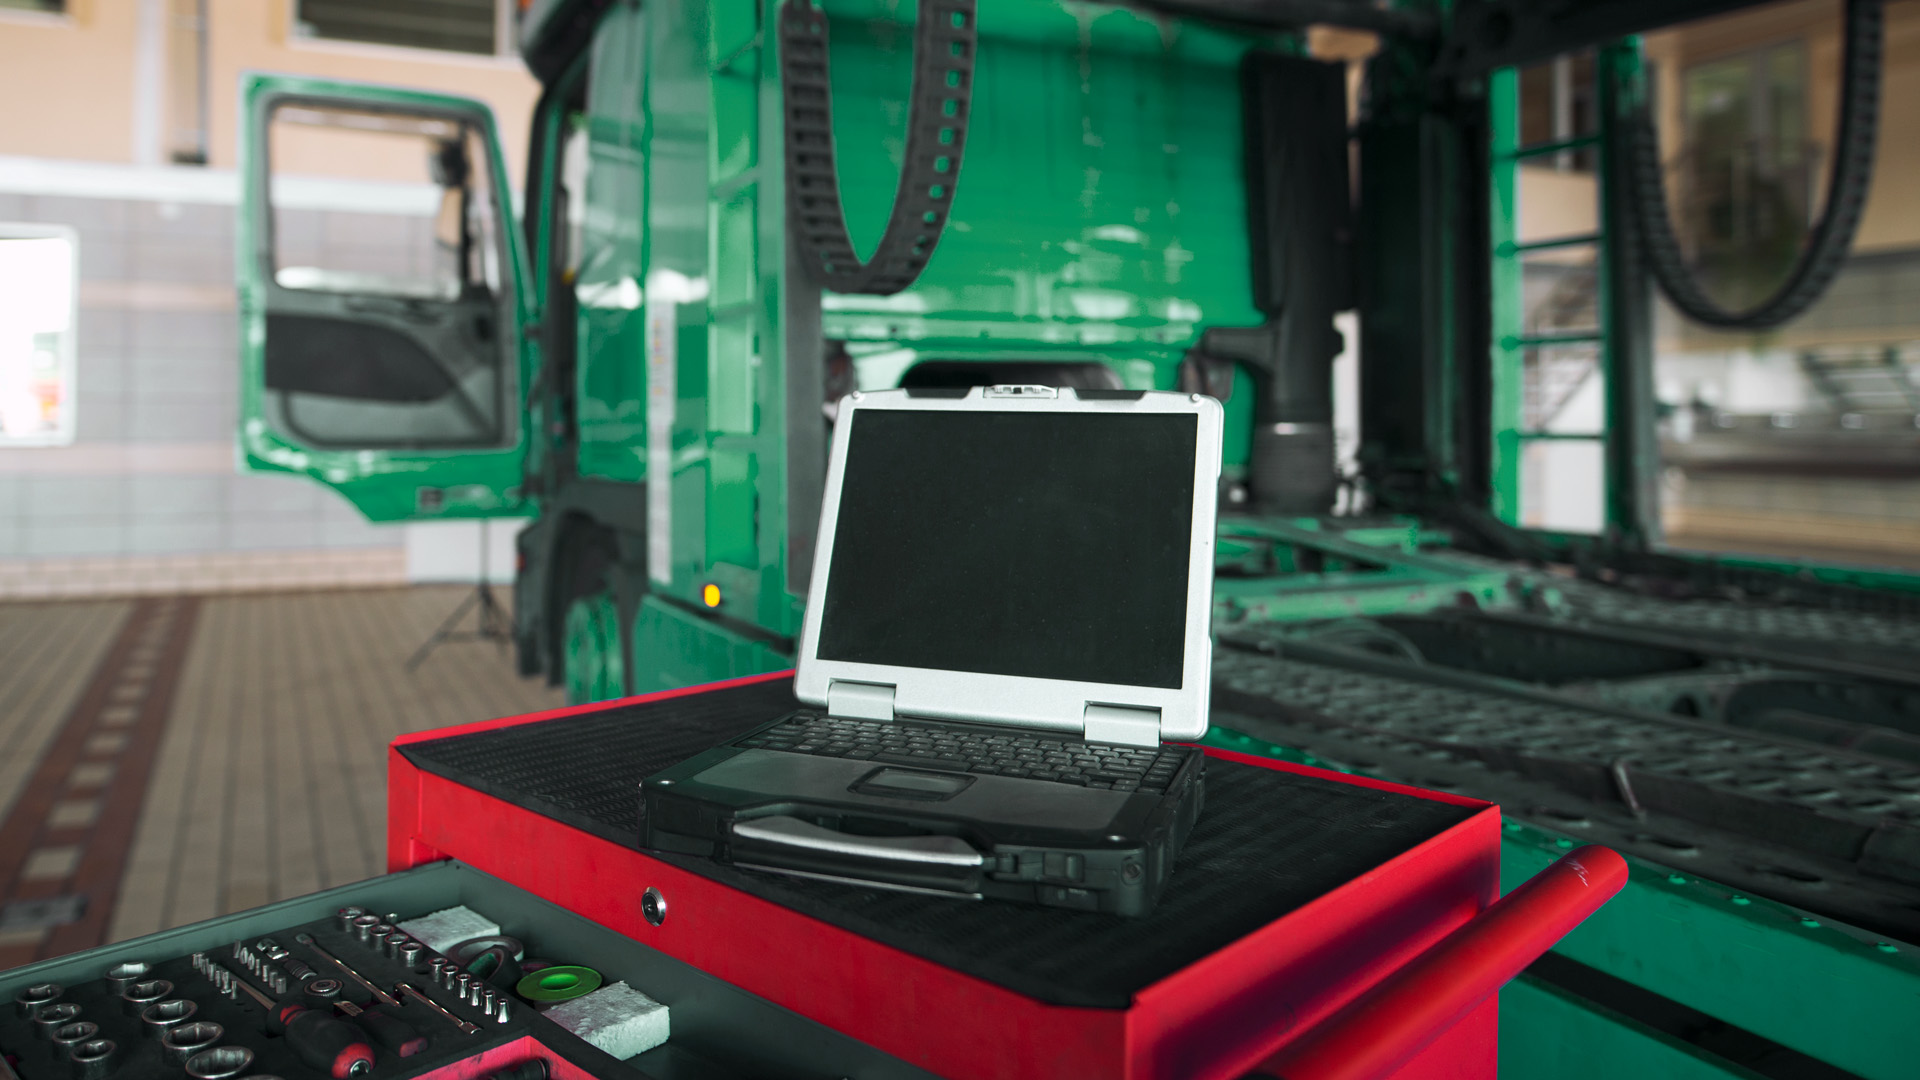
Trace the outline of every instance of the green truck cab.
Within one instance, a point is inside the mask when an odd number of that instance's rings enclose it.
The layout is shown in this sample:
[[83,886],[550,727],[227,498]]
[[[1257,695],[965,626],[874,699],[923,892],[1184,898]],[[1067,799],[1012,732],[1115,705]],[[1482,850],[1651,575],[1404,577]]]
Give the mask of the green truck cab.
[[[826,0],[825,15],[799,0],[535,0],[522,21],[522,55],[541,84],[521,191],[511,191],[492,120],[477,102],[392,89],[255,75],[245,84],[240,281],[244,463],[330,485],[373,520],[521,517],[513,618],[519,665],[588,701],[789,667],[801,621],[834,403],[850,390],[1017,382],[1209,392],[1227,408],[1215,619],[1222,657],[1288,722],[1209,733],[1210,745],[1323,763],[1297,750],[1344,729],[1356,768],[1403,744],[1399,780],[1487,785],[1507,804],[1503,861],[1510,884],[1528,876],[1631,805],[1612,841],[1634,859],[1630,889],[1555,953],[1578,963],[1525,975],[1503,994],[1502,1066],[1513,1076],[1782,1076],[1834,1066],[1877,1079],[1911,1075],[1907,1017],[1920,984],[1911,947],[1845,924],[1901,888],[1843,868],[1795,878],[1799,850],[1771,835],[1791,791],[1767,803],[1747,789],[1647,820],[1616,759],[1601,773],[1544,750],[1573,736],[1538,719],[1566,706],[1605,728],[1628,710],[1509,677],[1508,652],[1467,637],[1456,671],[1381,620],[1435,612],[1538,645],[1514,663],[1581,657],[1577,621],[1618,618],[1614,633],[1724,636],[1723,625],[1851,625],[1886,633],[1920,587],[1912,573],[1669,551],[1660,544],[1651,291],[1614,161],[1645,74],[1629,34],[1746,4],[1349,3],[1152,0],[1156,14],[1073,0]],[[1521,529],[1520,479],[1530,439],[1585,443],[1597,451],[1606,501],[1594,534]],[[1570,342],[1592,345],[1606,422],[1590,434],[1525,430],[1528,350]],[[1523,241],[1517,230],[1520,161],[1593,150],[1596,232]],[[1519,67],[1594,46],[1592,133],[1523,144]],[[1373,515],[1331,516],[1333,314],[1358,313],[1360,468]],[[1570,245],[1592,245],[1595,325],[1572,334],[1527,332],[1524,258]],[[1311,61],[1289,21],[1339,19],[1382,35],[1351,131],[1345,68]],[[1416,746],[1368,707],[1465,688],[1479,718]],[[827,28],[830,45],[804,100],[785,81],[783,36],[797,12]],[[903,190],[928,232],[905,234],[906,280],[837,288],[898,229]],[[957,86],[915,45],[926,13],[976,24]],[[832,126],[831,209],[816,160],[795,172],[795,120]],[[1700,869],[1737,826],[1743,854]],[[1310,683],[1324,690],[1330,722],[1296,700]],[[954,115],[937,110],[945,87],[966,92]],[[1780,739],[1767,755],[1827,753]],[[943,157],[958,178],[922,182]],[[1545,762],[1513,781],[1506,763]]]
[[[515,626],[521,670],[564,682],[580,701],[775,669],[789,664],[802,613],[834,402],[850,389],[1017,381],[1135,389],[1202,388],[1228,401],[1228,476],[1243,483],[1254,412],[1245,366],[1191,355],[1208,328],[1259,327],[1242,156],[1242,60],[1255,48],[1290,47],[1297,35],[1251,34],[1062,1],[983,0],[959,116],[937,138],[965,137],[949,161],[936,250],[909,286],[884,294],[823,289],[790,229],[777,4],[771,0],[622,1],[537,4],[523,21],[523,54],[543,83],[517,214],[493,121],[480,103],[402,90],[261,75],[245,83],[240,284],[245,387],[241,439],[247,468],[298,472],[336,489],[374,521],[521,516]],[[855,250],[875,249],[900,186],[916,68],[911,5],[834,3],[830,16],[832,162]],[[303,211],[301,185],[335,170],[376,176],[367,189],[394,205],[345,223]]]

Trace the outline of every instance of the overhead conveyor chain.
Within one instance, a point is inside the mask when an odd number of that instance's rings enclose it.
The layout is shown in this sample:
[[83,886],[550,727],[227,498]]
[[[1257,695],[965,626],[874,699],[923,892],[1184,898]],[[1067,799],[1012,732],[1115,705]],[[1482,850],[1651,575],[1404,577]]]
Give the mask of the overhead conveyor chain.
[[1223,634],[1214,665],[1215,724],[1229,728],[1240,713],[1250,734],[1398,780],[1498,799],[1513,813],[1553,829],[1610,817],[1620,829],[1611,840],[1647,858],[1672,865],[1709,848],[1724,883],[1911,940],[1920,939],[1920,768],[1741,729],[1546,699],[1537,691],[1441,686],[1411,678],[1267,655],[1285,633],[1280,628],[1247,628]]

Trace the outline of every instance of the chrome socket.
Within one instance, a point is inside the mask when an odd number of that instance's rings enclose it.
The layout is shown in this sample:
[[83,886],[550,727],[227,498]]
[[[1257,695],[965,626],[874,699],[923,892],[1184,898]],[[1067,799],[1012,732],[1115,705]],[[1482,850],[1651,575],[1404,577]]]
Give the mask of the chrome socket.
[[100,1030],[98,1025],[91,1022],[81,1021],[63,1025],[52,1032],[49,1040],[54,1044],[56,1056],[64,1060],[71,1060],[73,1048],[97,1038]]
[[23,1018],[32,1019],[44,1008],[57,1002],[64,992],[64,988],[60,984],[48,982],[31,985],[19,992],[15,998],[16,1012]]
[[124,993],[128,986],[144,978],[150,969],[149,965],[142,961],[122,961],[107,968],[103,976],[115,995]]
[[177,1065],[183,1065],[188,1059],[201,1052],[217,1046],[223,1039],[225,1032],[220,1024],[207,1021],[197,1021],[174,1026],[161,1037],[162,1053],[167,1059]]
[[44,1041],[52,1041],[54,1033],[60,1028],[77,1023],[81,1016],[80,1006],[72,1003],[57,1003],[42,1008],[32,1021],[36,1036]]
[[174,998],[148,1005],[140,1014],[149,1038],[162,1039],[170,1029],[192,1021],[197,1010],[196,1002],[184,999]]
[[253,1064],[254,1053],[245,1047],[233,1046],[222,1046],[199,1052],[185,1061],[185,1073],[196,1080],[229,1080],[242,1074]]
[[172,996],[174,988],[170,981],[162,979],[136,981],[122,992],[123,1009],[128,1015],[137,1016],[148,1006]]
[[111,1039],[95,1039],[78,1044],[71,1049],[69,1056],[72,1072],[76,1080],[102,1080],[113,1071],[117,1054],[117,1044]]
[[343,931],[353,931],[354,920],[363,915],[367,914],[366,909],[356,906],[346,906],[338,909],[334,915],[339,929]]

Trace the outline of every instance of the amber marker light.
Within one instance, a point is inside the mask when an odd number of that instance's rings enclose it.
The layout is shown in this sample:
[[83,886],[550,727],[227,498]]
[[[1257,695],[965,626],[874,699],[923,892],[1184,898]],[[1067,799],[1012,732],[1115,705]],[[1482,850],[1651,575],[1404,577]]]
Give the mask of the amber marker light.
[[721,593],[717,584],[709,583],[702,588],[702,600],[708,608],[717,608],[721,602]]

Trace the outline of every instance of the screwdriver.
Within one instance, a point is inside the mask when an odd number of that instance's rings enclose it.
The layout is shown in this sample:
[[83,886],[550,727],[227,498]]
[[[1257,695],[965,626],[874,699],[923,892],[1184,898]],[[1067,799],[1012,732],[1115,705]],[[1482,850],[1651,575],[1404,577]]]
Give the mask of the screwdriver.
[[371,1008],[363,1008],[351,1002],[343,1000],[335,1003],[337,1008],[355,1020],[381,1043],[402,1058],[414,1056],[427,1048],[429,1041],[405,1021]]
[[327,1013],[300,1005],[281,1005],[272,1015],[276,1026],[283,1029],[289,1046],[308,1066],[325,1071],[336,1080],[349,1080],[363,1076],[372,1069],[375,1052],[355,1028]]

